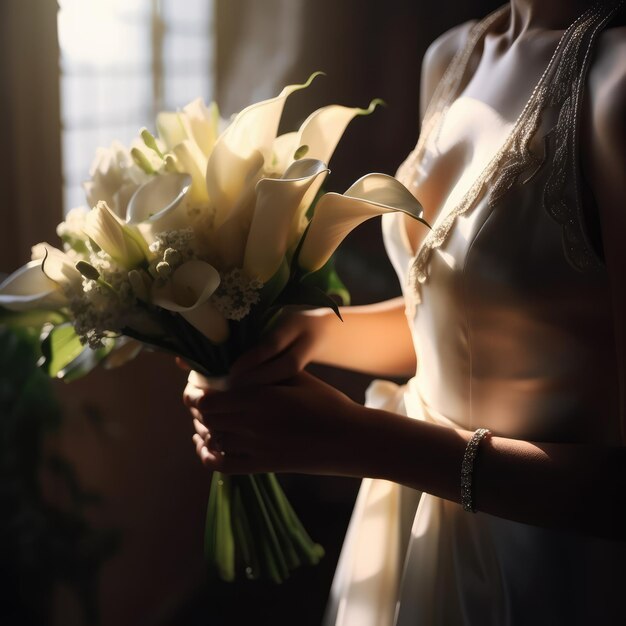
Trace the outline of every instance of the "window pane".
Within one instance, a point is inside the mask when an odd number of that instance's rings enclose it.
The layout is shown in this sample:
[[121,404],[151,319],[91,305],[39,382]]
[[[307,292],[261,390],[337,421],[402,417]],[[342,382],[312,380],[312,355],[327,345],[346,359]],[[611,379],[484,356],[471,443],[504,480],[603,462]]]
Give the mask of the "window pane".
[[180,0],[161,0],[161,13],[165,22],[176,27],[182,25],[188,26],[198,25],[206,31],[209,23],[213,21],[214,0],[185,0],[181,2]]
[[111,73],[71,74],[63,76],[61,82],[61,96],[63,104],[63,124],[67,127],[81,127],[115,123],[147,118],[152,115],[153,98],[152,79],[148,69],[141,72],[131,72],[121,75]]
[[185,105],[194,99],[200,97],[207,103],[212,100],[212,78],[209,71],[201,72],[197,70],[186,75],[182,75],[179,73],[172,75],[166,75],[164,79],[165,107],[169,110],[174,110]]
[[[149,17],[142,19],[125,19],[120,12],[121,3],[116,0],[92,0],[88,2],[64,2],[58,18],[59,38],[63,70],[67,71],[77,67],[86,68],[124,68],[130,65],[149,66],[152,56],[151,23]],[[128,4],[137,6],[150,5],[149,0],[136,0]]]
[[206,35],[202,36],[198,36],[176,33],[169,33],[164,38],[164,60],[170,63],[182,66],[190,62],[197,63],[213,56],[211,48],[211,43]]

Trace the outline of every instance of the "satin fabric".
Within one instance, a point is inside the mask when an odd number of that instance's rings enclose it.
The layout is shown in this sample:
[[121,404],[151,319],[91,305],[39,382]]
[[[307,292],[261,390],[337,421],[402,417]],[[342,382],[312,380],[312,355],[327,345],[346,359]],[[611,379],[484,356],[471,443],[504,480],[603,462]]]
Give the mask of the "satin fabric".
[[[563,227],[544,209],[543,194],[551,174],[552,136],[561,109],[547,107],[529,147],[537,153],[545,151],[543,164],[530,179],[517,183],[496,203],[490,202],[490,184],[470,211],[458,217],[445,242],[430,254],[427,281],[417,286],[410,277],[414,258],[401,215],[391,214],[382,217],[384,241],[404,292],[418,364],[416,375],[404,386],[376,380],[367,393],[367,405],[444,425],[472,430],[484,426],[497,435],[540,442],[622,445],[618,405],[619,393],[611,305],[606,270],[584,273],[573,266],[563,245]],[[626,543],[608,541],[517,523],[482,513],[468,514],[457,504],[382,481],[366,479],[361,488],[334,580],[325,624],[339,626],[481,626],[626,624],[626,604],[621,600],[626,584]],[[409,159],[397,176],[411,188],[430,185],[444,215],[457,203],[512,130],[487,104],[460,96],[448,110],[439,129],[417,161]],[[575,178],[563,190],[563,203],[575,203],[580,184],[576,151],[572,151],[567,162]],[[580,493],[591,508],[603,509],[592,493]],[[406,520],[416,511],[410,532]],[[445,159],[445,168],[433,166]]]

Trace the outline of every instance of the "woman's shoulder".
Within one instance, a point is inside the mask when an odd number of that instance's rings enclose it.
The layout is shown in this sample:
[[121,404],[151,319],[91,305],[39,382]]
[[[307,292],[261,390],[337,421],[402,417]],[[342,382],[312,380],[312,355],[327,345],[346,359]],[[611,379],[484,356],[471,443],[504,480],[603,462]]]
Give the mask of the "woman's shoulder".
[[446,31],[431,43],[424,56],[421,73],[421,91],[420,104],[422,116],[437,86],[448,66],[457,52],[464,47],[467,42],[472,27],[476,24],[476,20],[470,20]]
[[620,25],[606,30],[600,35],[589,73],[588,84],[589,96],[586,123],[590,132],[592,143],[601,142],[622,153],[626,150],[626,100],[626,43],[626,25]]
[[626,169],[626,63],[626,26],[619,25],[605,30],[599,37],[589,71],[586,96],[583,102],[583,116],[581,150],[583,173],[592,191],[598,211],[603,234],[605,253],[608,268],[620,266],[622,273],[626,265],[626,249],[623,244],[626,227],[626,217],[623,209],[626,196],[626,181],[623,174]]

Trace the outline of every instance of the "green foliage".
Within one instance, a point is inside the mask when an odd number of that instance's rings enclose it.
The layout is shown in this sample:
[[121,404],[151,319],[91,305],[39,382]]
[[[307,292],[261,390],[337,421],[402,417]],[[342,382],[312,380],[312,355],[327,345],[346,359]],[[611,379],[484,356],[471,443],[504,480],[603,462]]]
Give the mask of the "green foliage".
[[[63,459],[44,454],[45,435],[60,426],[62,417],[48,377],[36,364],[38,353],[38,335],[31,330],[0,327],[0,512],[0,590],[0,623],[10,626],[37,626],[48,623],[52,593],[60,582],[73,588],[80,600],[88,623],[97,623],[97,584],[99,568],[114,550],[117,541],[115,533],[91,529],[85,517],[85,507],[97,501],[97,496],[83,489],[72,466]],[[40,482],[44,472],[67,494],[68,505],[61,508],[47,501]]]
[[68,322],[55,326],[45,326],[41,336],[41,358],[39,362],[40,367],[52,378],[60,378],[68,382],[79,379],[94,369],[111,350],[113,346],[103,347],[95,350],[84,346],[77,335],[72,324]]

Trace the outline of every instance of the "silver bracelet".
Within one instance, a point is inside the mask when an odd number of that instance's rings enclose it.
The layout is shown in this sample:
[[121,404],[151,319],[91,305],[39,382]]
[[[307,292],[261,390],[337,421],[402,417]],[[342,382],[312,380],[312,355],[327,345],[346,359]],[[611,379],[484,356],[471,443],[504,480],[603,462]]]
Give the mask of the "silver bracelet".
[[479,446],[483,439],[491,434],[490,430],[483,428],[479,428],[473,434],[466,447],[462,461],[461,470],[461,503],[465,512],[476,512],[473,500],[473,472]]

